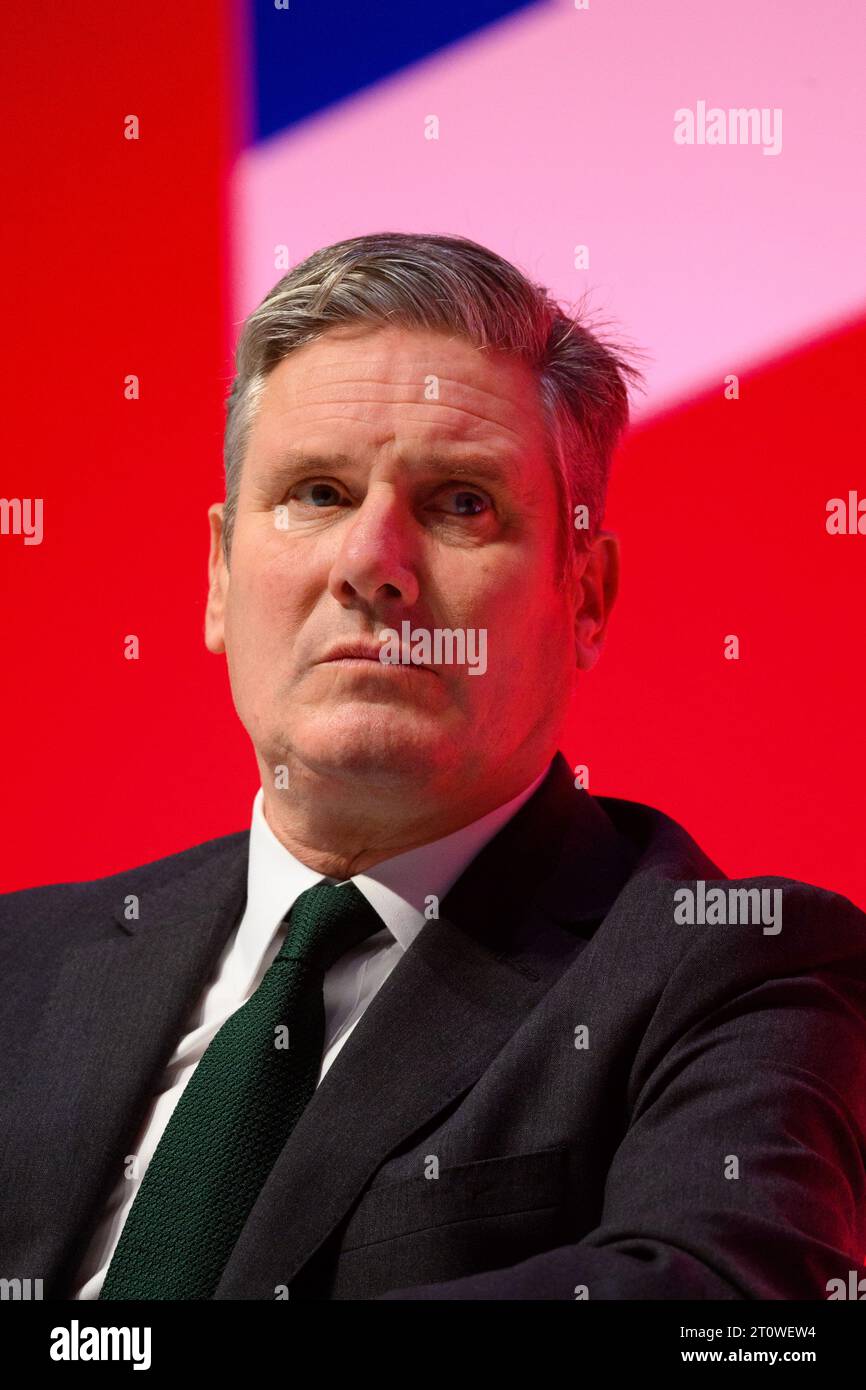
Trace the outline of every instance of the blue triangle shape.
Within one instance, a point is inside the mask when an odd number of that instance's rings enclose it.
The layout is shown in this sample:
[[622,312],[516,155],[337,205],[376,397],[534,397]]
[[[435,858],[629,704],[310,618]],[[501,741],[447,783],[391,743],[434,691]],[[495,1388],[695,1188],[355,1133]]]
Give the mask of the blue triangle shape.
[[253,135],[258,142],[454,42],[516,12],[536,6],[540,0],[390,0],[288,0],[289,9],[277,9],[273,0],[251,0],[253,9],[254,112]]

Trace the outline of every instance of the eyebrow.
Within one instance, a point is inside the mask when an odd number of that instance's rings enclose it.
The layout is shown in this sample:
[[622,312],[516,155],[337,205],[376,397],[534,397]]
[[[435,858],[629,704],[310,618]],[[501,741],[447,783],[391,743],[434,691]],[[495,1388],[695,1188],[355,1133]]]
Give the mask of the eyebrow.
[[[443,475],[467,479],[478,478],[494,483],[518,485],[521,481],[516,461],[480,455],[453,459],[441,454],[402,455],[402,462],[410,468],[433,470]],[[327,472],[332,467],[345,468],[357,467],[357,463],[344,453],[307,454],[299,450],[289,450],[278,457],[276,465],[280,471],[298,471]]]

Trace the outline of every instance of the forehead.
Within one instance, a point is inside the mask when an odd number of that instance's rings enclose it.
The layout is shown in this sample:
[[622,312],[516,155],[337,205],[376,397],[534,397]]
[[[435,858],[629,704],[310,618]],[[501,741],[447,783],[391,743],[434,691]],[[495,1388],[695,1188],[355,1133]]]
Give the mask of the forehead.
[[537,378],[529,366],[510,354],[479,348],[465,338],[443,332],[392,327],[353,326],[333,331],[295,351],[278,363],[268,376],[254,428],[262,443],[269,437],[308,430],[332,436],[395,439],[399,431],[471,442],[486,441],[521,452],[540,443],[544,428]]

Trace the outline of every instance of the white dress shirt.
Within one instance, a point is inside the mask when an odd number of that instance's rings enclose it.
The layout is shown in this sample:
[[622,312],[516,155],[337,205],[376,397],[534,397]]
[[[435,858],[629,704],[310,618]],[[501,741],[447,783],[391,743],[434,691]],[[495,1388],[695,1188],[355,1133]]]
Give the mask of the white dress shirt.
[[[200,1058],[223,1023],[251,997],[280,948],[285,935],[285,918],[299,894],[320,881],[345,881],[322,875],[299,860],[278,840],[265,819],[261,787],[253,799],[250,833],[246,907],[237,929],[233,932],[172,1056],[157,1085],[152,1105],[136,1145],[137,1171],[134,1177],[121,1176],[108,1200],[77,1275],[73,1299],[97,1299],[125,1221],[150,1160],[175,1107]],[[549,769],[549,763],[527,788],[511,800],[450,835],[382,861],[351,879],[382,919],[383,929],[343,955],[324,975],[325,1039],[319,1084],[369,1004],[423,926],[426,897],[434,894],[440,901],[481,850],[536,790]]]

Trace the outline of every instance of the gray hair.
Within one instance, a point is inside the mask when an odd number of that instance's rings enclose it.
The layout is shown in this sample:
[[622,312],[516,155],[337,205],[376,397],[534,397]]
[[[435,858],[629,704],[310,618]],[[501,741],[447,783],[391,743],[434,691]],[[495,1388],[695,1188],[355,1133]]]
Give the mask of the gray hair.
[[[269,372],[294,350],[342,325],[363,324],[449,331],[479,346],[509,353],[529,365],[537,375],[542,412],[548,430],[548,454],[555,472],[561,502],[558,531],[560,583],[566,588],[574,581],[578,557],[602,525],[612,455],[629,417],[628,385],[641,385],[641,373],[628,360],[623,348],[589,329],[580,309],[572,317],[563,311],[544,288],[533,283],[503,257],[468,239],[441,235],[385,232],[354,237],[317,250],[282,277],[245,321],[236,351],[236,376],[228,398],[224,450],[226,489],[223,537],[224,555],[229,564],[241,469],[255,415]],[[588,506],[589,528],[576,531],[573,518],[579,504]]]

